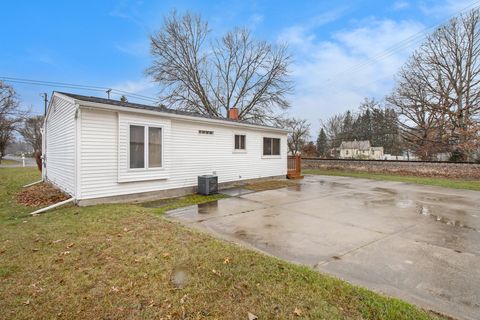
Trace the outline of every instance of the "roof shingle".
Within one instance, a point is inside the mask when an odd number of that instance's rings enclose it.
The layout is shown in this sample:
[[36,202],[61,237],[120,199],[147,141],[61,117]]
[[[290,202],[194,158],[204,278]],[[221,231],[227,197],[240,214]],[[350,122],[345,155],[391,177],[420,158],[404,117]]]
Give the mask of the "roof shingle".
[[228,121],[234,123],[240,123],[258,126],[275,129],[283,129],[278,127],[261,124],[253,123],[243,120],[236,120],[220,117],[191,112],[168,108],[163,105],[158,106],[154,106],[143,104],[127,102],[123,102],[119,100],[100,98],[101,97],[88,96],[70,93],[55,91],[58,93],[67,96],[76,100],[95,103],[105,104],[117,106],[124,107],[147,110],[160,112],[165,113],[175,114],[194,117],[224,121]]

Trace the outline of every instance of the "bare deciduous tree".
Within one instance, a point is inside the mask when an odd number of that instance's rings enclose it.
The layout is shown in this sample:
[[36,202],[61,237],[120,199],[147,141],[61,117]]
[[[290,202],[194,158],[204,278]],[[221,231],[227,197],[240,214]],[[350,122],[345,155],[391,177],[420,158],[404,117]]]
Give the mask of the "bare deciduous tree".
[[284,119],[278,120],[278,124],[289,131],[289,134],[287,140],[288,149],[291,154],[296,154],[302,151],[302,149],[310,136],[310,124],[307,119],[288,118]]
[[321,121],[321,125],[325,132],[327,136],[328,143],[330,148],[335,148],[339,147],[342,141],[342,138],[344,123],[345,114],[341,113],[343,114],[338,114],[334,115],[325,121]]
[[5,150],[14,137],[15,125],[17,124],[19,116],[18,111],[19,105],[15,90],[12,87],[1,81],[0,82],[0,162],[5,154]]
[[255,41],[247,29],[235,29],[218,40],[209,41],[209,30],[207,22],[203,21],[200,16],[188,13],[180,17],[175,12],[165,19],[163,27],[151,39],[151,52],[154,60],[152,66],[145,72],[161,85],[160,95],[161,101],[179,109],[220,117],[226,117],[230,108],[239,108],[239,119],[260,123],[273,122],[278,116],[277,110],[284,110],[290,106],[286,98],[292,89],[288,69],[291,59],[285,46],[274,46],[264,41]]
[[42,135],[41,130],[43,126],[44,116],[33,116],[27,118],[23,121],[23,125],[19,126],[18,131],[22,136],[27,143],[30,144],[34,151],[42,151]]
[[412,56],[409,61],[400,71],[396,88],[392,94],[387,100],[395,107],[405,121],[405,136],[420,149],[429,149],[433,152],[437,152],[436,148],[460,151],[467,155],[473,152],[478,146],[480,111],[480,16],[479,10],[474,10],[469,13],[452,19],[448,24],[437,29]]

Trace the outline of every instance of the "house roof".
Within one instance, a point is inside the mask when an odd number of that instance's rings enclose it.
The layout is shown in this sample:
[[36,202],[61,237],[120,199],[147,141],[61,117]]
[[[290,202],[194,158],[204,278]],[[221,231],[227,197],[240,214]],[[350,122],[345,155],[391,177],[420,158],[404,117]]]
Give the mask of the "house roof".
[[367,140],[359,141],[355,141],[357,140],[353,141],[342,141],[341,146],[340,144],[340,149],[350,149],[367,150],[371,147],[370,143],[371,142]]
[[261,127],[267,129],[274,129],[284,131],[288,131],[278,127],[261,124],[252,123],[244,120],[236,120],[214,116],[191,112],[168,108],[163,105],[157,106],[128,102],[123,102],[119,100],[100,98],[101,97],[88,96],[70,93],[55,91],[54,94],[57,93],[72,98],[78,102],[82,102],[100,104],[129,108],[140,110],[146,110],[166,114],[176,115],[188,117],[208,119],[215,120],[232,124],[242,124],[250,126]]

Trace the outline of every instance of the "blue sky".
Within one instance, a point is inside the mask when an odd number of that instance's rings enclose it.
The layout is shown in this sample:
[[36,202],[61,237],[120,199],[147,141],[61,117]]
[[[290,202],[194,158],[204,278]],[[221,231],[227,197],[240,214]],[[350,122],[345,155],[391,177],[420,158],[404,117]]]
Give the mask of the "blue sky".
[[[479,1],[454,0],[340,1],[158,1],[112,0],[96,1],[6,1],[1,4],[0,19],[3,31],[0,35],[0,77],[12,77],[110,87],[155,97],[158,88],[143,75],[150,62],[148,37],[161,26],[163,17],[175,9],[181,13],[187,10],[201,14],[209,23],[213,36],[219,36],[236,26],[245,26],[251,29],[255,37],[276,43],[287,42],[294,59],[291,71],[295,86],[290,114],[296,116],[310,119],[314,136],[319,126],[319,120],[340,111],[354,108],[366,97],[383,98],[391,89],[394,75],[421,40],[421,36],[405,44],[405,39],[424,34],[426,28],[442,22],[471,4],[479,5]],[[23,105],[39,113],[43,108],[40,93],[55,90],[71,91],[83,94],[105,96],[103,92],[98,92],[11,83],[19,94]],[[394,45],[396,50],[386,51]]]

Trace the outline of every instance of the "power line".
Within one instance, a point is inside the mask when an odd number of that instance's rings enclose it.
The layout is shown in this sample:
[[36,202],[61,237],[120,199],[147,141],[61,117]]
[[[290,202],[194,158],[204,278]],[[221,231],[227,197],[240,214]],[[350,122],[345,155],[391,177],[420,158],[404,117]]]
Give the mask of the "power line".
[[[369,65],[373,64],[390,56],[394,54],[398,51],[416,42],[418,42],[424,37],[426,33],[443,25],[458,15],[462,14],[466,11],[473,10],[480,8],[480,6],[476,5],[480,3],[480,0],[477,0],[460,10],[455,13],[448,18],[439,23],[426,28],[407,38],[399,42],[370,58],[368,58],[368,61],[360,63],[349,68],[332,76],[334,77],[360,70]],[[326,80],[329,82],[332,80]]]
[[122,94],[129,97],[154,103],[158,102],[158,100],[152,97],[117,89],[105,87],[86,85],[76,84],[63,82],[59,82],[40,80],[0,76],[0,80],[3,80],[9,82],[22,84],[35,85],[54,87],[64,88],[85,90],[89,91],[106,92],[107,90],[111,90],[111,92],[118,94]]

